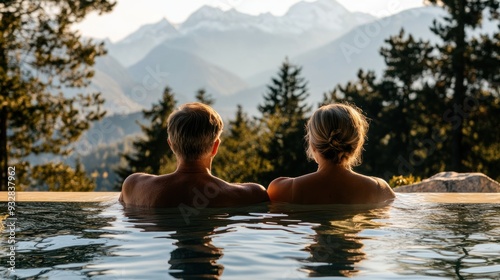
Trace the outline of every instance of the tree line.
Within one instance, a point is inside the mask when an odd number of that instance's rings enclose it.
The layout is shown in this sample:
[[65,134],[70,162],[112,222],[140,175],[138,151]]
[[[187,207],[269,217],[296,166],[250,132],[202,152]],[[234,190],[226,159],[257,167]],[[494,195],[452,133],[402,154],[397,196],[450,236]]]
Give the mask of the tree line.
[[[243,111],[242,105],[238,105],[236,115],[225,126],[219,151],[213,162],[213,174],[229,181],[245,182],[250,181],[259,182],[266,184],[280,175],[295,176],[314,170],[314,164],[307,160],[305,153],[304,129],[307,118],[307,113],[311,111],[311,107],[305,103],[309,94],[307,90],[307,83],[301,75],[301,68],[292,64],[286,59],[281,66],[278,75],[267,88],[267,92],[264,96],[264,102],[257,108],[262,116],[251,118]],[[122,154],[126,162],[122,167],[117,169],[118,179],[116,187],[120,187],[122,181],[129,175],[135,172],[146,172],[154,174],[163,174],[175,171],[175,158],[167,143],[167,118],[180,105],[175,102],[175,96],[170,88],[166,87],[163,93],[162,99],[149,110],[143,110],[144,117],[150,121],[150,125],[140,125],[144,136],[133,142],[134,154]],[[212,106],[215,100],[202,89],[196,95],[196,101]]]
[[[397,174],[427,177],[441,171],[482,172],[497,180],[500,180],[500,97],[500,42],[499,1],[430,0],[430,4],[440,6],[449,13],[441,20],[436,20],[430,28],[440,39],[438,43],[416,38],[402,31],[386,40],[380,53],[387,66],[380,76],[369,70],[360,70],[356,80],[337,86],[325,94],[320,104],[308,104],[307,82],[301,74],[301,68],[286,59],[268,85],[257,116],[249,117],[239,105],[235,115],[226,125],[219,153],[214,159],[213,174],[229,181],[255,181],[265,185],[278,176],[297,176],[315,170],[315,164],[307,160],[305,155],[304,126],[311,112],[322,104],[334,102],[350,102],[361,108],[370,120],[370,127],[363,157],[363,164],[355,169],[360,172],[389,179]],[[0,21],[0,80],[2,94],[0,98],[0,161],[2,170],[1,183],[4,188],[7,166],[14,163],[27,172],[20,177],[27,185],[47,185],[49,190],[79,190],[83,185],[93,187],[91,179],[87,178],[80,163],[73,168],[55,162],[32,167],[26,159],[31,154],[71,154],[70,144],[94,121],[105,116],[100,107],[103,101],[98,94],[68,98],[50,92],[48,88],[60,90],[62,82],[67,87],[81,87],[86,85],[92,76],[91,66],[95,57],[104,54],[102,46],[83,41],[76,34],[68,34],[68,26],[93,10],[107,12],[113,5],[101,0],[97,5],[86,5],[87,1],[61,1],[61,14],[53,13],[29,23],[50,36],[31,36],[37,40],[19,39],[28,25],[22,19],[31,11],[40,13],[39,7],[50,4],[43,2],[17,0],[0,6],[2,17]],[[143,136],[132,142],[132,153],[121,154],[123,164],[115,170],[118,175],[116,186],[131,172],[165,173],[175,170],[175,160],[167,145],[166,119],[176,106],[175,95],[167,85],[160,101],[142,113],[149,122],[142,125]],[[479,34],[478,29],[486,19],[496,22],[499,28],[492,34]],[[202,90],[195,96],[198,101],[208,104],[217,102]],[[40,78],[30,72],[35,70],[58,78],[59,82]],[[69,52],[59,57],[49,52],[55,50],[65,50]],[[29,63],[29,67],[21,68],[23,56]],[[58,27],[43,20],[51,17]]]

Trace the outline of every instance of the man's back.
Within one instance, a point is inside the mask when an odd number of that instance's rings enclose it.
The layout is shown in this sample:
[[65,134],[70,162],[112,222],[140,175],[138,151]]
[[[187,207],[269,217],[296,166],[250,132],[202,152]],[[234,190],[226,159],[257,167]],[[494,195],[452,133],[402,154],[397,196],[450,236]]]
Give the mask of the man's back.
[[224,181],[207,173],[196,174],[175,172],[171,174],[157,176],[140,173],[130,175],[123,183],[120,201],[128,205],[143,207],[179,207],[183,205],[196,208],[215,207],[225,207],[245,205],[267,201],[269,200],[266,190],[263,186],[254,183],[232,184]]
[[220,137],[223,127],[222,119],[214,109],[202,103],[195,102],[182,105],[168,117],[168,138],[167,142],[176,157],[177,163],[177,169],[171,174],[157,176],[140,173],[130,175],[122,185],[122,193],[119,200],[127,205],[133,205],[143,207],[178,207],[188,209],[187,207],[203,208],[208,207],[224,207],[246,205],[270,200],[264,187],[256,183],[232,184],[211,175],[211,167],[213,159],[217,153],[220,143]]

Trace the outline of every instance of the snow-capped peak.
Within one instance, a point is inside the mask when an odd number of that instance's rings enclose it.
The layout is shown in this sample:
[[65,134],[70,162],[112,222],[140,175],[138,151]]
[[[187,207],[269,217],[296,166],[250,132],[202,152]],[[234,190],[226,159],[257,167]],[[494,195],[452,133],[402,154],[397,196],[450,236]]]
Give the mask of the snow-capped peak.
[[292,6],[286,14],[285,17],[290,19],[292,22],[296,22],[300,26],[306,30],[314,27],[318,27],[328,29],[342,29],[344,19],[352,14],[344,7],[334,0],[319,0],[314,2],[300,2]]
[[286,15],[290,17],[302,16],[306,15],[322,13],[333,13],[339,15],[349,13],[349,11],[335,0],[320,0],[313,2],[306,2],[302,1],[290,7]]
[[[242,13],[234,9],[223,11],[218,8],[207,6],[203,6],[191,15],[185,22],[181,24],[180,29],[184,34],[197,30],[216,30],[220,31],[243,28],[248,29],[257,29],[265,32],[285,34],[299,34],[308,30],[315,28],[334,30],[341,30],[345,29],[346,25],[350,26],[355,16],[346,9],[335,0],[319,0],[314,2],[308,2],[302,1],[292,6],[284,16],[275,16],[269,13],[262,14],[255,16]],[[366,22],[374,19],[370,16],[366,15]]]
[[149,24],[142,26],[136,31],[131,34],[120,42],[125,44],[131,42],[142,39],[145,37],[155,38],[159,41],[162,41],[167,38],[177,35],[178,33],[177,29],[165,18],[164,18],[159,21],[155,23]]
[[191,14],[185,22],[181,24],[181,28],[191,27],[201,22],[210,21],[219,19],[223,16],[224,12],[220,9],[215,7],[204,5],[197,10]]
[[205,5],[196,11],[192,14],[188,18],[185,22],[180,25],[180,30],[184,32],[184,33],[199,29],[211,29],[224,30],[233,28],[238,27],[242,24],[248,25],[248,22],[251,22],[254,17],[240,12],[234,9],[231,9],[227,11],[223,11],[218,8]]

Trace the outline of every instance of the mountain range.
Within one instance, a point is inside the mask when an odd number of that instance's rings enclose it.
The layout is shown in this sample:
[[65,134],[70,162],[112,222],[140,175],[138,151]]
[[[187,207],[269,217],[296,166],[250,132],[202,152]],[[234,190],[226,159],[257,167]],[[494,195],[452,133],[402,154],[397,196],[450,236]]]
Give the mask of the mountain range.
[[319,0],[315,2],[300,2],[291,7],[284,16],[275,16],[269,13],[256,16],[244,14],[233,9],[225,11],[209,6],[204,6],[197,10],[181,24],[175,26],[166,19],[162,19],[156,23],[145,25],[118,42],[105,41],[108,52],[107,56],[99,59],[96,65],[96,73],[91,89],[103,91],[103,95],[108,101],[104,106],[109,114],[121,114],[146,108],[159,99],[165,86],[169,85],[175,93],[179,103],[192,100],[196,90],[203,88],[217,100],[243,92],[260,85],[252,78],[269,69],[277,69],[286,56],[292,57],[321,46],[341,36],[355,27],[376,20],[373,16],[361,13],[351,13],[334,0]]
[[[256,113],[257,104],[261,103],[266,86],[277,72],[285,58],[302,67],[310,92],[310,103],[315,104],[320,101],[323,93],[332,89],[338,84],[343,84],[355,78],[359,69],[373,70],[380,74],[385,65],[379,51],[389,37],[398,34],[401,29],[415,37],[435,41],[436,37],[430,30],[433,20],[442,18],[445,11],[436,7],[425,7],[408,10],[383,18],[376,18],[367,14],[350,12],[334,0],[320,0],[313,2],[300,2],[294,5],[282,16],[275,16],[268,13],[255,16],[244,14],[234,9],[226,11],[204,5],[180,24],[174,26],[166,18],[152,24],[145,25],[118,42],[105,41],[109,54],[98,59],[95,67],[96,73],[90,89],[102,92],[107,101],[105,105],[108,115],[133,113],[150,106],[160,98],[165,86],[171,87],[178,103],[193,101],[196,91],[203,88],[216,100],[214,107],[226,118],[232,117],[238,103],[251,115]],[[489,28],[498,28],[493,25]]]
[[[88,92],[100,91],[106,100],[104,108],[108,113],[106,117],[92,125],[74,146],[77,152],[65,160],[71,165],[76,157],[82,157],[87,171],[104,170],[113,176],[112,166],[120,165],[120,157],[115,154],[123,150],[141,131],[140,124],[148,124],[140,110],[147,109],[161,98],[164,89],[167,85],[172,89],[179,104],[195,100],[196,91],[202,88],[215,99],[214,107],[226,121],[233,117],[239,103],[250,117],[258,115],[257,106],[263,102],[266,86],[276,74],[285,58],[302,67],[302,75],[307,80],[310,96],[308,101],[313,107],[321,101],[323,93],[354,79],[360,69],[375,71],[379,78],[386,64],[379,52],[389,37],[399,34],[401,29],[415,37],[437,42],[438,38],[430,30],[433,21],[442,19],[446,11],[435,7],[425,7],[408,10],[380,19],[367,14],[350,12],[334,0],[318,0],[314,2],[300,2],[294,5],[282,16],[275,16],[271,14],[249,15],[233,10],[224,11],[207,5],[195,11],[183,24],[175,25],[164,19],[141,27],[118,42],[104,41],[109,53],[96,60],[94,76]],[[481,32],[498,31],[498,24],[485,23]],[[67,91],[68,96],[74,95],[75,91]],[[49,160],[46,156],[39,160]],[[106,185],[100,181],[100,187]]]

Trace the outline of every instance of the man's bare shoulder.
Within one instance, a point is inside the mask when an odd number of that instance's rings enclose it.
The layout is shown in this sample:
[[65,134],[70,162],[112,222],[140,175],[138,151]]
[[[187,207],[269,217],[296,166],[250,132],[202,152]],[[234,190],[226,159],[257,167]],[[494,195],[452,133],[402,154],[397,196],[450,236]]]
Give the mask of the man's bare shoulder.
[[142,196],[138,195],[142,193],[141,189],[148,185],[151,185],[152,181],[156,179],[158,176],[148,174],[144,173],[135,173],[130,175],[126,178],[122,184],[121,195],[120,193],[119,201],[128,204],[133,203],[131,204],[136,204],[138,199]]
[[232,197],[237,201],[242,204],[249,204],[262,202],[269,201],[269,197],[267,193],[265,188],[261,185],[257,183],[248,182],[246,183],[230,183],[218,178],[219,183],[223,185],[223,191],[228,197]]
[[124,181],[122,185],[122,191],[124,188],[127,189],[133,188],[135,187],[145,183],[146,181],[150,181],[153,179],[158,177],[159,176],[143,173],[136,173],[129,175]]
[[145,173],[134,173],[130,175],[125,179],[124,184],[129,183],[134,183],[141,179],[153,177],[157,177],[154,175],[153,175]]

